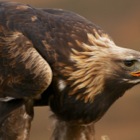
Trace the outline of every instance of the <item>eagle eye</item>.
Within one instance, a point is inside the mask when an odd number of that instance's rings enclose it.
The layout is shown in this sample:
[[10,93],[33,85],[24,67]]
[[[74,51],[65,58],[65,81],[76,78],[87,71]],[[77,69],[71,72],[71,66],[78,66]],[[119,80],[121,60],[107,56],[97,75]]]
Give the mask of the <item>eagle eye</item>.
[[136,61],[137,60],[125,60],[124,63],[125,66],[130,67],[134,65]]

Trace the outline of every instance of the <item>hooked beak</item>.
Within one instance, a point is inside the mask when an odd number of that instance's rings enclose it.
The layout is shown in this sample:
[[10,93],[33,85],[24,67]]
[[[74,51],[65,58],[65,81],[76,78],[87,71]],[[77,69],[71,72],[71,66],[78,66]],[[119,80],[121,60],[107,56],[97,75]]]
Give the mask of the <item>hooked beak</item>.
[[138,59],[137,60],[136,69],[138,69],[134,71],[129,74],[135,77],[140,77],[140,58]]
[[140,77],[140,71],[135,71],[137,72],[132,72],[130,73],[131,75],[136,77]]

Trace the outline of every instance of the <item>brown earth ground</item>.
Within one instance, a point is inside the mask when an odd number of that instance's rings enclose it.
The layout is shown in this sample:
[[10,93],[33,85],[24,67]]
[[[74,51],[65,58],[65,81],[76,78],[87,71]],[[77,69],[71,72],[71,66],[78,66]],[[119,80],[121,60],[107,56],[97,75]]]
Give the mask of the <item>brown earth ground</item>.
[[[77,1],[73,0],[14,0],[16,1],[30,4],[37,7],[61,8],[69,10],[74,11],[84,16],[90,20],[94,22],[100,26],[110,34],[118,45],[126,47],[135,49],[140,51],[140,1],[136,0],[105,0],[81,0]],[[119,100],[114,104],[100,121],[96,125],[96,136],[97,140],[100,140],[101,135],[108,135],[111,140],[140,140],[140,84],[138,86],[129,91]],[[33,121],[32,126],[31,136],[30,140],[49,140],[52,131],[52,127],[53,121],[49,119],[50,113],[47,107],[41,108],[35,108],[35,117]]]

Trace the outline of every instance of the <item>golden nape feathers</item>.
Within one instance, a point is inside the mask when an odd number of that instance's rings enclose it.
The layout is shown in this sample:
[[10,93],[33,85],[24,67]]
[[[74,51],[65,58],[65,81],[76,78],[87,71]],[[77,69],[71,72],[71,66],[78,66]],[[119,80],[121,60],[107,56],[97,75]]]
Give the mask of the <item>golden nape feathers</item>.
[[[14,123],[21,124],[28,122],[28,126],[30,126],[30,122],[33,112],[33,104],[36,106],[49,105],[58,120],[56,126],[54,133],[54,140],[93,140],[94,134],[93,124],[100,119],[112,104],[127,90],[140,82],[140,52],[120,47],[116,45],[106,32],[85,18],[75,13],[67,11],[55,9],[40,9],[32,7],[31,6],[12,2],[0,2],[0,52],[1,56],[0,63],[0,112],[4,112],[1,121],[2,126],[9,119],[14,119]],[[9,128],[6,134],[15,136],[15,132],[11,129],[17,130],[14,126],[12,127],[13,122],[10,121]],[[23,111],[25,116],[29,115],[31,117],[21,117],[15,122],[15,115],[18,115],[18,109]],[[21,140],[23,131],[19,131],[17,135],[17,140]],[[29,131],[29,127],[22,127],[28,131]],[[29,138],[27,133],[24,138],[25,139]],[[5,107],[5,111],[1,109]],[[6,124],[2,127],[6,128]]]

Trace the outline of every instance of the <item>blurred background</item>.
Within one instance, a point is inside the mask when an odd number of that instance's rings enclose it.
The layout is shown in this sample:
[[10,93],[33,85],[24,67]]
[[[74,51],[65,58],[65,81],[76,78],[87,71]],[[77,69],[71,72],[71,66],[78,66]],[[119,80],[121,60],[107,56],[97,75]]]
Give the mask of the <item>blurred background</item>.
[[[16,1],[29,4],[36,7],[57,8],[65,9],[73,11],[82,15],[88,19],[94,22],[111,35],[115,42],[120,46],[134,49],[140,51],[140,1],[136,0],[76,0],[20,0],[14,0]],[[108,135],[111,140],[140,140],[140,85],[130,90],[120,99],[113,105],[101,120],[97,123],[95,127],[96,133],[96,139],[99,140],[102,135]],[[53,120],[49,118],[51,113],[47,107],[40,108],[35,108],[35,117],[32,123],[31,137],[30,140],[49,140],[52,132]]]

